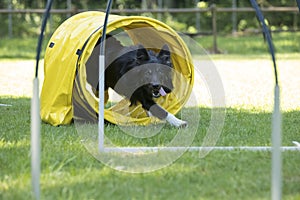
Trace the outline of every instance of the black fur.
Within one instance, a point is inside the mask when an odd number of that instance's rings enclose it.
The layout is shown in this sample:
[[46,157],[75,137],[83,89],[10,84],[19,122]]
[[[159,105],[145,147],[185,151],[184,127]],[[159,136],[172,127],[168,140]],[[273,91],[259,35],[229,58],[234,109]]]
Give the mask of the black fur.
[[[120,94],[123,95],[130,100],[132,106],[140,102],[145,110],[150,111],[152,115],[161,119],[166,119],[168,112],[155,103],[154,98],[160,97],[162,93],[161,90],[166,94],[171,92],[173,88],[172,77],[172,70],[173,68],[171,60],[171,54],[168,46],[164,45],[156,54],[154,51],[145,49],[142,45],[130,46],[128,47],[124,46],[112,36],[108,36],[106,41],[105,62],[106,67],[105,72],[105,91],[110,87]],[[93,73],[98,74],[98,68],[87,69],[87,74],[89,70],[93,70]],[[94,88],[95,86],[98,90],[98,86],[91,84]]]

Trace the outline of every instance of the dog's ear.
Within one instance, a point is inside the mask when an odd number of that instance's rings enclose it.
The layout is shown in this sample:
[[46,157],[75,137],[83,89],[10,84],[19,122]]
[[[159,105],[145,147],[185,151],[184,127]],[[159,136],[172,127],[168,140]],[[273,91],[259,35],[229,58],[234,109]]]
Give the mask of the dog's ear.
[[170,64],[171,62],[171,54],[169,48],[167,44],[165,44],[160,51],[158,55],[158,58],[162,60],[164,64]]
[[139,44],[138,47],[136,57],[137,55],[137,60],[142,61],[149,60],[149,56],[148,52],[144,47],[143,45]]

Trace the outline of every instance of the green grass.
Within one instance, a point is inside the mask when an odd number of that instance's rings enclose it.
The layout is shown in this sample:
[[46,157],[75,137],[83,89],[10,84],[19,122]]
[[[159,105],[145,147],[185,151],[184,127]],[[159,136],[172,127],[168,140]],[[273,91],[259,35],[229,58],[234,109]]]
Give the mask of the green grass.
[[[37,47],[38,37],[34,38],[25,38],[27,39],[21,38],[1,38],[0,43],[0,59],[19,59],[17,60],[24,59],[35,59],[36,57],[36,53]],[[43,58],[45,49],[48,41],[49,39],[45,38],[44,40],[41,54],[41,58]]]
[[[203,158],[199,158],[198,152],[186,153],[168,167],[150,173],[138,174],[123,173],[110,168],[98,161],[90,154],[81,143],[82,137],[77,133],[74,125],[55,127],[42,123],[42,166],[41,183],[42,199],[203,199],[207,200],[226,199],[270,199],[271,165],[271,152],[223,151],[214,151]],[[30,152],[30,98],[20,98],[0,97],[0,103],[13,105],[9,107],[0,106],[0,152],[0,199],[31,199]],[[270,146],[271,114],[260,110],[243,110],[228,108],[223,132],[217,143],[218,146],[228,145],[237,146],[243,145],[258,146]],[[296,200],[300,198],[300,152],[283,152],[283,199]],[[169,141],[177,130],[169,126],[164,127],[161,134],[147,139],[136,139],[123,133],[117,126],[106,126],[106,135],[119,145],[154,145],[164,140]],[[299,128],[300,111],[283,112],[283,145],[292,145],[290,141],[299,140]],[[202,139],[210,122],[211,110],[207,108],[199,108],[201,118],[193,145],[201,146]],[[193,113],[193,109],[184,109],[184,112]]]
[[[231,35],[227,36],[220,35],[217,40],[218,48],[223,54],[214,56],[214,58],[220,58],[224,59],[229,58],[229,59],[236,58],[255,58],[259,57],[262,58],[269,57],[268,51],[267,44],[264,40],[262,34],[258,34],[256,35],[233,37]],[[0,41],[0,59],[34,59],[36,55],[36,51],[37,37],[35,38],[28,38],[24,39],[20,38],[15,38],[11,39],[7,38],[2,38]],[[300,48],[300,32],[294,32],[292,33],[273,33],[272,36],[276,51],[279,57],[286,58],[299,58]],[[194,38],[194,42],[195,41],[208,51],[212,49],[212,36],[204,36],[200,37]],[[43,50],[41,54],[41,58],[43,58],[45,49],[49,39],[48,35],[44,40],[43,45]],[[192,52],[199,53],[199,51],[195,45],[187,43],[190,48]]]
[[[258,58],[256,57],[262,58],[269,57],[268,50],[268,45],[266,41],[265,42],[261,33],[257,35],[253,35],[236,37],[228,36],[218,36],[217,41],[218,49],[223,53],[215,58],[220,58],[224,59],[228,58],[231,59],[235,57],[246,58]],[[300,32],[296,32],[292,33],[273,33],[272,36],[276,54],[283,58],[299,58],[300,48]],[[213,40],[211,36],[205,37],[199,37],[194,39],[203,47],[208,50],[212,50],[212,42]]]

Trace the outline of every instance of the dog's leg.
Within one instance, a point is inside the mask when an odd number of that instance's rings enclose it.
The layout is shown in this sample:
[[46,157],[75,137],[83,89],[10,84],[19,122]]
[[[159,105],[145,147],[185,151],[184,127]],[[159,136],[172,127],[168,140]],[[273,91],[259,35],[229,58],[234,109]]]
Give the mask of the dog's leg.
[[187,127],[188,123],[185,121],[179,119],[174,116],[173,114],[169,113],[168,114],[166,118],[166,122],[167,121],[172,125],[173,125],[178,128],[183,128]]
[[162,108],[158,105],[157,104],[153,104],[149,109],[148,111],[148,115],[150,116],[154,116],[162,120],[166,120],[168,122],[172,125],[178,128],[183,128],[187,126],[188,125],[186,121],[181,120],[177,118],[172,114],[168,112]]

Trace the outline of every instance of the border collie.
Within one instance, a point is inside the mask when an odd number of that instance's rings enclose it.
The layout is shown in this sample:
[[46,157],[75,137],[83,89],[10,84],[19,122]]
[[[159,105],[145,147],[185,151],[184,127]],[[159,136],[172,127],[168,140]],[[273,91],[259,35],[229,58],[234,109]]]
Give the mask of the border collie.
[[[168,112],[156,103],[153,99],[165,96],[173,90],[172,75],[173,66],[171,60],[171,53],[168,46],[166,44],[156,53],[151,50],[147,50],[142,44],[131,46],[123,46],[117,39],[110,35],[107,34],[105,56],[105,91],[110,87],[119,94],[124,96],[131,101],[131,105],[135,105],[139,102],[147,112],[149,116],[153,116],[158,118],[161,120],[165,120],[175,127],[180,128],[187,126],[187,122],[179,119],[172,114]],[[92,73],[88,71],[93,70],[92,74],[98,74],[98,68],[93,67],[93,69],[87,69],[87,73]],[[96,95],[98,91],[98,86],[91,84]],[[96,46],[98,46],[101,40],[99,40]]]

